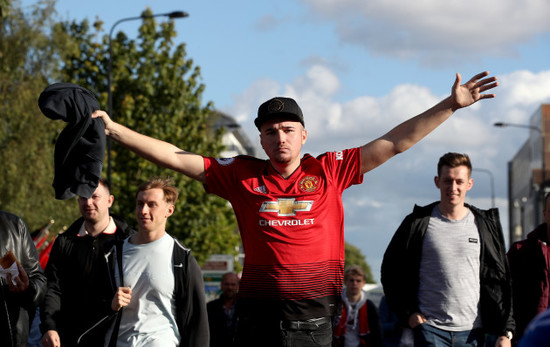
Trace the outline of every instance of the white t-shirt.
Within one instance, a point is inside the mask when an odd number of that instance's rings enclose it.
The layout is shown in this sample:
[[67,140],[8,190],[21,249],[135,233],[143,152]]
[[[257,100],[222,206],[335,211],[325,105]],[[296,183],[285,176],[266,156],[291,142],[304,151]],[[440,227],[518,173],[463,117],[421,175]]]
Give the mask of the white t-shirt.
[[[123,309],[120,325],[117,346],[137,346],[160,347],[179,346],[180,336],[175,318],[175,303],[173,299],[174,281],[173,263],[172,258],[174,243],[173,238],[166,233],[161,239],[145,244],[136,245],[129,242],[129,238],[124,241],[122,258],[124,279],[122,286],[131,287],[132,295],[130,304]],[[118,266],[116,266],[116,279],[120,284],[120,279],[118,275]]]

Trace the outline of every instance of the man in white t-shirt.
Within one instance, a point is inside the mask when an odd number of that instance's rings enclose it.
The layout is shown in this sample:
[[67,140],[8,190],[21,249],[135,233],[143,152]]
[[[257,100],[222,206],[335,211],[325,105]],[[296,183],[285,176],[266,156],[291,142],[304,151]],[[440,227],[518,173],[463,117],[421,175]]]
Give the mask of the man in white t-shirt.
[[203,281],[200,269],[190,250],[185,248],[176,240],[166,233],[166,221],[173,213],[178,194],[170,179],[154,178],[142,184],[138,189],[136,207],[136,216],[138,227],[138,232],[117,245],[111,255],[111,262],[117,288],[111,304],[112,311],[118,311],[116,319],[106,340],[106,345],[115,346],[150,346],[155,347],[178,346],[207,346],[209,337]]

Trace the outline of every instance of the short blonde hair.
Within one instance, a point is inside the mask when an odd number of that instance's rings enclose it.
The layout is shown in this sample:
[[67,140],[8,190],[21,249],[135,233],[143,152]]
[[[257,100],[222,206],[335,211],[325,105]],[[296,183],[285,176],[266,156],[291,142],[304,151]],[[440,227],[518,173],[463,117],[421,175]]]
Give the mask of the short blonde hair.
[[164,194],[164,201],[168,203],[173,205],[176,203],[179,193],[178,189],[174,185],[172,177],[153,177],[139,186],[138,191],[136,195],[140,192],[152,189],[162,189]]

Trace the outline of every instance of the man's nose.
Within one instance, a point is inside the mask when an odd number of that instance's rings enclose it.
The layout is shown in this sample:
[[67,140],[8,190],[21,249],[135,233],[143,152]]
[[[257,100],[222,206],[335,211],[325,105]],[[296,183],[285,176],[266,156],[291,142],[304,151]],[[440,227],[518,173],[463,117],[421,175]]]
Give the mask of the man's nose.
[[279,143],[284,143],[286,138],[285,133],[282,131],[278,131],[277,134],[277,139]]

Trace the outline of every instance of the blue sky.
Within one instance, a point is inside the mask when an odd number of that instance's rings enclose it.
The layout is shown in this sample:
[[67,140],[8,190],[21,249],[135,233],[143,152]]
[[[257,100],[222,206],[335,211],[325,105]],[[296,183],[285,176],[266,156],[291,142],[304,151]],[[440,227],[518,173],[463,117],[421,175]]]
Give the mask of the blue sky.
[[[190,17],[176,20],[177,43],[186,42],[188,55],[201,69],[205,90],[204,101],[213,101],[218,109],[236,118],[257,145],[258,137],[252,122],[259,104],[272,96],[283,95],[294,97],[304,110],[309,136],[303,151],[316,155],[326,151],[359,146],[382,135],[396,125],[432,106],[449,94],[456,71],[466,80],[478,72],[488,70],[498,77],[501,85],[494,91],[498,96],[460,111],[416,146],[366,175],[364,183],[344,192],[346,240],[363,250],[377,280],[383,253],[394,231],[415,203],[426,204],[440,198],[433,183],[438,157],[449,151],[469,153],[475,167],[491,171],[495,180],[496,205],[500,210],[504,233],[508,234],[507,164],[529,135],[527,130],[516,128],[494,128],[492,123],[502,121],[525,124],[542,103],[550,103],[550,3],[546,0],[452,0],[448,1],[430,0],[407,2],[395,0],[313,0],[245,1],[103,0],[89,1],[59,0],[56,7],[60,19],[101,19],[107,32],[118,19],[140,15],[147,6],[156,14],[178,10],[187,11]],[[467,201],[481,208],[491,207],[489,174],[473,171],[474,186]],[[116,30],[134,36],[140,21],[117,24]]]

